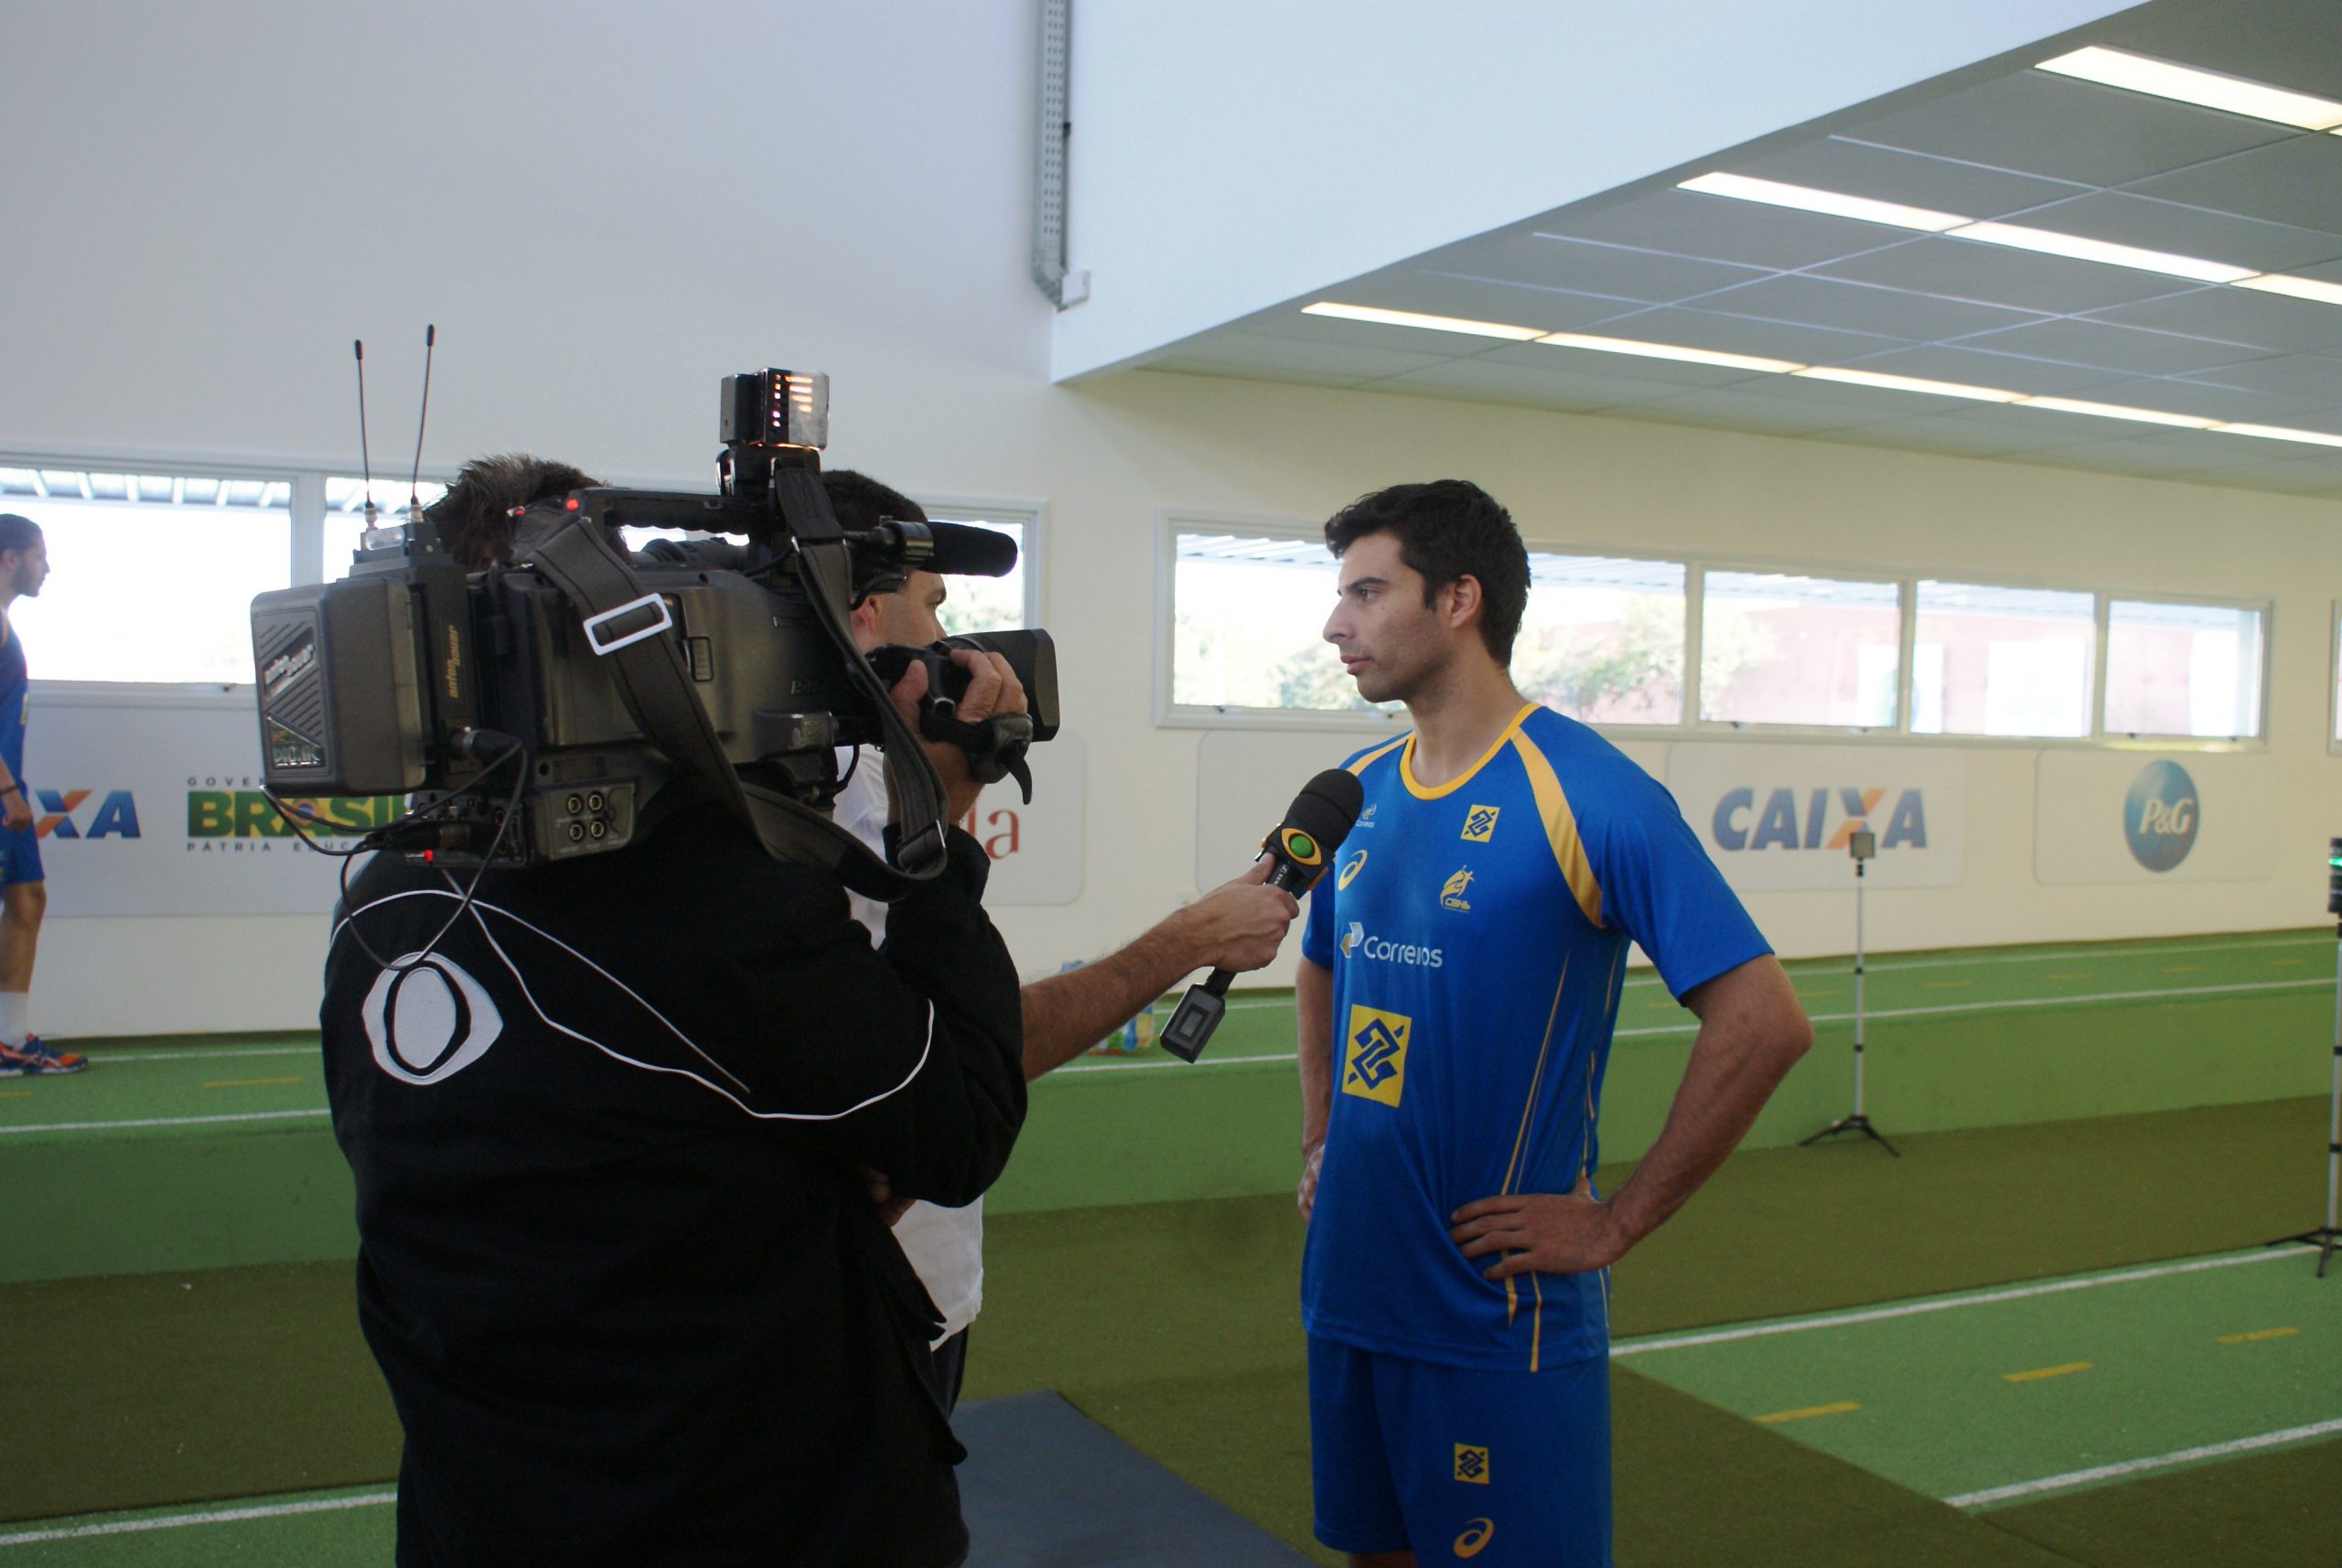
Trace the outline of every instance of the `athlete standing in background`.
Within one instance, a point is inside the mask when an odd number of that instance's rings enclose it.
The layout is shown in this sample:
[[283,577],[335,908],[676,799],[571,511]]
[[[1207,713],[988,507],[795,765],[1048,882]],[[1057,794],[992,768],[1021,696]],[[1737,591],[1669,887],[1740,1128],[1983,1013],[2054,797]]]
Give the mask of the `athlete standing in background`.
[[79,1071],[88,1064],[82,1055],[51,1050],[30,1033],[29,990],[47,897],[33,801],[24,780],[23,754],[29,698],[28,665],[10,612],[17,597],[37,597],[49,571],[44,536],[37,523],[17,514],[0,514],[0,1078]]
[[[1366,802],[1335,871],[1313,890],[1296,986],[1304,1111],[1301,1209],[1309,1219],[1303,1269],[1317,1538],[1363,1568],[1401,1568],[1423,1552],[1438,1560],[1604,1568],[1611,1562],[1606,1268],[1687,1199],[1730,1153],[1812,1035],[1783,971],[1662,788],[1590,728],[1525,700],[1507,671],[1530,587],[1527,552],[1508,513],[1476,485],[1447,479],[1367,495],[1327,523],[1327,545],[1341,563],[1338,605],[1325,629],[1365,699],[1405,703],[1415,731],[1350,758]],[[1638,944],[1701,1026],[1664,1129],[1628,1180],[1606,1199],[1593,1189],[1600,1091],[1630,942]]]

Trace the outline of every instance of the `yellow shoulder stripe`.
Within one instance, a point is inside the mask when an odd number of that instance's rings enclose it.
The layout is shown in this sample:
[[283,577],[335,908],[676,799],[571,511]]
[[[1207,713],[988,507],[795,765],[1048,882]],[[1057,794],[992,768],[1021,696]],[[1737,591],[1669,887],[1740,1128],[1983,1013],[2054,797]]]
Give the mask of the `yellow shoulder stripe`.
[[1581,838],[1574,815],[1552,766],[1527,734],[1515,731],[1510,740],[1520,758],[1560,871],[1588,922],[1602,929],[1601,893]]
[[1405,744],[1412,736],[1411,731],[1409,735],[1405,735],[1362,754],[1346,767],[1352,775],[1361,775],[1368,767],[1394,749]]

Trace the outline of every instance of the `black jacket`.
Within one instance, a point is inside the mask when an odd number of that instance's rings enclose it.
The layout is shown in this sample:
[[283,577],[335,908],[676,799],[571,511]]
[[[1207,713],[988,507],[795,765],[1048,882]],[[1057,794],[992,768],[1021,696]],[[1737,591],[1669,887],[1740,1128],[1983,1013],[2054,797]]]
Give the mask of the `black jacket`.
[[360,1317],[404,1423],[397,1560],[403,1564],[951,1564],[966,1551],[951,1466],[961,1456],[937,1400],[927,1350],[934,1310],[874,1209],[859,1167],[885,1171],[897,1193],[957,1205],[979,1196],[1002,1170],[1025,1112],[1017,980],[980,904],[985,856],[955,830],[946,874],[893,907],[886,951],[875,952],[831,878],[768,859],[734,822],[710,807],[680,812],[642,845],[564,865],[490,875],[424,965],[398,971],[457,910],[448,877],[379,855],[356,880],[347,905],[377,964],[340,919],[328,959],[322,1035],[335,1133],[357,1178]]

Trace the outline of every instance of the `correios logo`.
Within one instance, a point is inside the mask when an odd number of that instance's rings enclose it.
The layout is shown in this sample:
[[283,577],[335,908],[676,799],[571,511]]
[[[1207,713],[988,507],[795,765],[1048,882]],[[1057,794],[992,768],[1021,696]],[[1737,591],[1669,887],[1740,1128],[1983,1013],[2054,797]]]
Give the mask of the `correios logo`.
[[62,841],[107,839],[112,836],[133,841],[142,836],[134,793],[128,790],[107,791],[94,809],[84,815],[82,809],[98,792],[87,789],[60,790],[35,789],[38,810],[35,824],[38,837]]
[[1351,921],[1339,945],[1343,955],[1370,961],[1394,963],[1402,966],[1433,969],[1444,968],[1444,950],[1413,943],[1397,943],[1368,933],[1360,921]]
[[2150,763],[2133,780],[2124,805],[2124,827],[2128,846],[2139,865],[2159,874],[2174,869],[2186,858],[2197,839],[2201,815],[2198,795],[2190,775],[2175,761],[2159,760]]
[[[1771,850],[1845,852],[1853,831],[1868,828],[1890,792],[1885,788],[1813,789],[1803,795],[1787,787],[1771,789],[1759,809],[1755,788],[1732,789],[1718,800],[1712,821],[1712,840],[1718,849],[1735,853]],[[1923,849],[1928,846],[1924,790],[1914,788],[1900,790],[1878,836],[1881,854],[1900,847]]]

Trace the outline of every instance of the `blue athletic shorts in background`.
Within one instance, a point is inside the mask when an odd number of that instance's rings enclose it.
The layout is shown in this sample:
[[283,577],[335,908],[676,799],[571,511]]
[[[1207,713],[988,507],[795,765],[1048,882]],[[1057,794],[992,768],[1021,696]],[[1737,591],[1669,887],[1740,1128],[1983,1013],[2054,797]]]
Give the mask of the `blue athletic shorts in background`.
[[[36,829],[28,826],[17,831],[0,830],[0,886],[45,881]],[[32,800],[28,789],[27,799]]]
[[1308,1344],[1316,1538],[1335,1551],[1363,1553],[1411,1549],[1423,1568],[1468,1559],[1478,1568],[1535,1563],[1540,1568],[1611,1568],[1611,1497],[1608,1363],[1602,1355],[1551,1366],[1533,1373],[1456,1367],[1373,1352],[1311,1335]]

